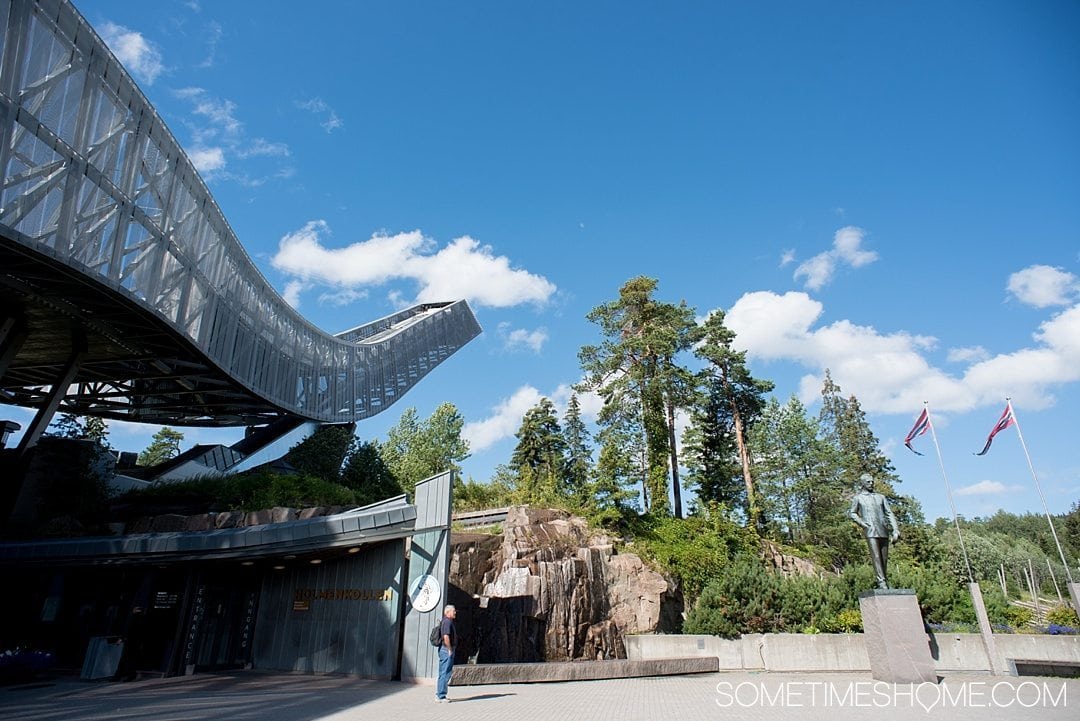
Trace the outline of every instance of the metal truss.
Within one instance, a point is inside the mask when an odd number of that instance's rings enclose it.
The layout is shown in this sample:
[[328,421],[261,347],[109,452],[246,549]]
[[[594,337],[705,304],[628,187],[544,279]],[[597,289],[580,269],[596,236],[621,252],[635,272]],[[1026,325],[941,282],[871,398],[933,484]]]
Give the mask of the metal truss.
[[0,326],[22,331],[0,336],[0,402],[41,408],[81,343],[74,380],[58,407],[71,412],[140,421],[189,425],[246,425],[289,415],[325,422],[354,422],[387,408],[432,369],[481,332],[465,301],[420,305],[335,336],[323,332],[301,317],[275,292],[252,263],[199,175],[160,117],[92,28],[66,0],[0,0]]

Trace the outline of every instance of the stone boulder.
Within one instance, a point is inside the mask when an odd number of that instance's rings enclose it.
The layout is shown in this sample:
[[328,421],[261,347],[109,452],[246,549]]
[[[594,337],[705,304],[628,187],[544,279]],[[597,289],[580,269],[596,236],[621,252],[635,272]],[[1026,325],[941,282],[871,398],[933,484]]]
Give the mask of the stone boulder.
[[585,520],[557,510],[515,506],[509,510],[501,535],[454,533],[451,539],[450,600],[458,606],[462,641],[461,661],[472,657],[481,663],[522,661],[626,658],[622,637],[626,634],[674,631],[681,613],[682,596],[670,580],[648,568],[637,555],[616,553],[610,537],[589,530]]

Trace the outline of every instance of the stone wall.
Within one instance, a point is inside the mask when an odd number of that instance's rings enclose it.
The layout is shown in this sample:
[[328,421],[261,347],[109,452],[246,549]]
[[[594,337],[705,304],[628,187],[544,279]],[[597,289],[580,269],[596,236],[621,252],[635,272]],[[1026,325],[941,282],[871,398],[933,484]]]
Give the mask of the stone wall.
[[557,510],[516,507],[509,510],[501,535],[454,533],[451,540],[450,601],[458,607],[458,625],[462,640],[458,662],[473,658],[480,663],[626,658],[623,635],[674,631],[683,611],[681,594],[671,581],[648,568],[637,555],[616,553],[610,537],[590,531],[585,520]]

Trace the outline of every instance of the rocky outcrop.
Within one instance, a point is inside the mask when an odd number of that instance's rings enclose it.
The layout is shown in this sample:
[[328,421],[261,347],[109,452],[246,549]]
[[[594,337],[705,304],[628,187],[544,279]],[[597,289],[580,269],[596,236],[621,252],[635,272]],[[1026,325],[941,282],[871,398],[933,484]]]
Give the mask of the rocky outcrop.
[[626,658],[623,635],[675,630],[681,614],[681,595],[673,582],[648,568],[637,555],[616,553],[611,538],[588,530],[585,520],[560,511],[525,507],[510,508],[500,536],[453,533],[450,571],[451,599],[458,607],[462,641],[461,660],[472,656],[479,663],[522,661]]
[[820,577],[823,573],[822,569],[810,561],[800,557],[784,553],[779,545],[771,541],[763,540],[761,544],[761,557],[770,566],[785,576],[799,576]]

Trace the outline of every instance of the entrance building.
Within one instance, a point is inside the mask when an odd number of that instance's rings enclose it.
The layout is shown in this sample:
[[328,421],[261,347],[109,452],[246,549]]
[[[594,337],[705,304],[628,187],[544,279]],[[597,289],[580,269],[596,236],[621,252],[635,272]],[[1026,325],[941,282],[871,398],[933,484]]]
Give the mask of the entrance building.
[[165,533],[0,543],[0,571],[9,581],[7,611],[0,619],[0,638],[6,643],[54,651],[60,667],[89,669],[95,666],[93,655],[111,647],[120,664],[109,675],[151,674],[169,676],[217,670],[252,668],[313,673],[343,673],[378,679],[435,677],[438,661],[426,638],[446,599],[452,473],[446,473],[417,484],[414,505],[401,496],[336,515],[259,526],[203,532]]

